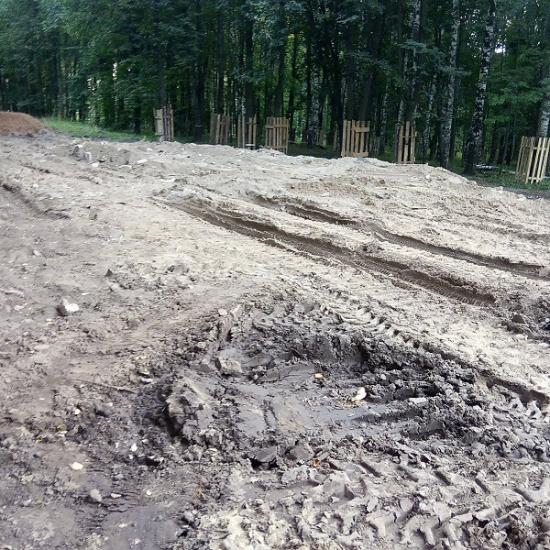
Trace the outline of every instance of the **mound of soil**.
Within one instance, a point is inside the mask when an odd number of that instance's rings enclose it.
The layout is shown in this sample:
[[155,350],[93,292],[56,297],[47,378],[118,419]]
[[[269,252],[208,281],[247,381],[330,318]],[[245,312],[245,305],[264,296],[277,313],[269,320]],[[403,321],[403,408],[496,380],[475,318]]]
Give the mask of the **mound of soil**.
[[4,112],[0,112],[0,135],[15,134],[34,134],[43,129],[44,125],[40,121],[29,115],[22,113]]

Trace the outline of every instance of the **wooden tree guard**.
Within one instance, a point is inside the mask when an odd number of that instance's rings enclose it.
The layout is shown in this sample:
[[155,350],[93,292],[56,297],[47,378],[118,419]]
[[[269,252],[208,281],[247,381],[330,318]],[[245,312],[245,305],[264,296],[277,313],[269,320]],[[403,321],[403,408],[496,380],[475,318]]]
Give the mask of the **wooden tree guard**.
[[350,120],[344,120],[344,126],[341,156],[344,157],[369,157],[369,146],[370,124],[369,122]]
[[414,123],[408,121],[403,124],[398,124],[396,127],[394,147],[394,161],[398,164],[410,164],[415,163],[416,138],[417,134]]
[[265,147],[267,148],[276,150],[286,154],[288,153],[289,133],[289,120],[283,117],[268,117],[266,121],[265,132]]
[[160,141],[174,141],[174,133],[173,110],[171,106],[169,106],[154,110],[155,128],[155,134],[158,136]]
[[516,181],[526,184],[534,184],[539,183],[544,179],[550,151],[550,137],[527,137],[523,136],[521,142],[516,172]]
[[229,143],[230,128],[231,124],[230,117],[219,114],[213,113],[211,114],[210,133],[210,145],[228,145]]
[[256,149],[257,143],[257,120],[256,116],[246,118],[244,115],[239,115],[237,122],[237,147],[249,149],[253,150]]

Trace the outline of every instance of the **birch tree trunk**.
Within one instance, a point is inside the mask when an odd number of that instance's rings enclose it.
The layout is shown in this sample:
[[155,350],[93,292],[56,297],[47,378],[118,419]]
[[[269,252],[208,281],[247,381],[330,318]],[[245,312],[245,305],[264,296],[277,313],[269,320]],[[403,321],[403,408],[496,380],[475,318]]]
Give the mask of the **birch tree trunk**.
[[[422,135],[422,157],[425,162],[429,159],[429,147],[432,130],[433,108],[434,100],[436,91],[437,79],[435,73],[431,78],[429,90],[424,129]],[[450,129],[449,131],[449,139],[450,137]]]
[[440,132],[440,163],[443,168],[448,168],[450,156],[451,135],[454,112],[457,58],[459,34],[460,30],[460,0],[453,0],[452,14],[453,20],[451,32],[451,41],[449,50],[448,65],[449,72],[448,76],[446,92],[443,105]]
[[550,82],[547,82],[545,88],[545,94],[541,105],[538,123],[538,137],[547,137],[549,128],[550,120]]
[[378,155],[383,156],[385,152],[386,141],[387,125],[388,104],[389,96],[388,92],[386,87],[383,98],[380,116],[379,144],[378,149]]
[[464,160],[464,174],[475,174],[475,167],[479,162],[481,158],[483,139],[483,130],[485,103],[486,102],[488,77],[492,55],[494,47],[494,41],[496,17],[496,0],[489,0],[489,10],[484,39],[481,53],[479,78],[476,88],[475,100],[471,124],[465,149]]
[[[538,137],[547,137],[548,135],[550,119],[550,77],[549,77],[543,82],[543,86],[545,86],[545,94],[543,98],[540,110],[539,118],[538,123]],[[550,172],[550,157],[546,169],[547,172]],[[550,72],[546,74],[550,74]]]

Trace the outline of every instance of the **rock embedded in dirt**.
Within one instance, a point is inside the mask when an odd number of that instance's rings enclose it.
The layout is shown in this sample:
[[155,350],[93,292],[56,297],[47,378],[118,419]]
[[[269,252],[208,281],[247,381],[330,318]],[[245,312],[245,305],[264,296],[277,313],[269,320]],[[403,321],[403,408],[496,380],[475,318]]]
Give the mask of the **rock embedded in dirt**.
[[278,455],[278,451],[277,446],[273,446],[265,448],[256,451],[253,457],[254,461],[263,464],[270,464],[274,463]]
[[63,298],[61,302],[57,307],[57,310],[60,316],[66,317],[73,314],[78,312],[80,310],[79,306],[75,303],[71,303],[67,298]]
[[181,263],[173,265],[172,265],[168,267],[167,272],[177,275],[183,275],[189,273],[190,269],[190,267],[185,263]]
[[300,443],[295,446],[289,450],[288,455],[290,458],[300,463],[304,463],[312,459],[314,454],[311,446],[307,443]]
[[98,503],[98,504],[103,502],[103,499],[100,492],[96,489],[92,489],[89,493],[88,497],[91,502]]
[[412,404],[419,406],[422,406],[427,404],[428,403],[428,399],[425,397],[411,397],[413,398],[409,398],[409,402]]
[[222,357],[218,357],[216,360],[217,367],[219,368],[221,374],[227,376],[238,376],[243,374],[241,363],[235,359],[231,359]]
[[362,401],[366,398],[367,394],[366,390],[364,387],[360,387],[362,388],[359,388],[356,394],[352,399],[353,402],[357,403]]

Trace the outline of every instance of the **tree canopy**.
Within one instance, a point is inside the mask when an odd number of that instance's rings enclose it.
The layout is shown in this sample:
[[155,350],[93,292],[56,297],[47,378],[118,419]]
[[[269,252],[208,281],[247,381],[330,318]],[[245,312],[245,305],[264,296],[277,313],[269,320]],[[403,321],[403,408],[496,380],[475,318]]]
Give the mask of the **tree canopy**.
[[211,112],[235,115],[241,112],[257,115],[260,121],[267,116],[287,116],[290,120],[292,140],[332,148],[340,142],[343,119],[369,120],[373,129],[375,153],[381,155],[391,146],[396,122],[415,121],[421,160],[437,159],[445,166],[464,151],[467,166],[481,161],[512,162],[521,135],[547,135],[550,115],[550,0],[448,0],[440,3],[433,0],[0,0],[0,108],[89,121],[115,129],[141,131],[151,128],[153,108],[169,103],[174,107],[176,133],[199,141],[207,132]]

